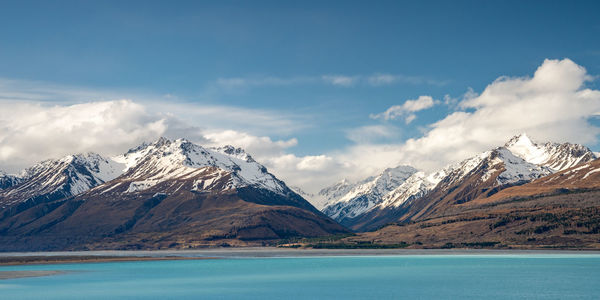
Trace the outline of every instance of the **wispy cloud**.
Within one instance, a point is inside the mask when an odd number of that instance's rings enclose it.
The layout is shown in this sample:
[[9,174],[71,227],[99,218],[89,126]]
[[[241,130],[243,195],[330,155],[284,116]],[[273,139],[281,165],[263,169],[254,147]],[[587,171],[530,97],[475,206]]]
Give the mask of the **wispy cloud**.
[[288,86],[293,85],[312,84],[320,82],[318,77],[301,76],[297,77],[281,77],[267,76],[263,77],[259,76],[254,76],[250,77],[241,77],[219,78],[216,81],[216,85],[221,87],[228,88],[239,88],[257,86]]
[[405,101],[402,105],[396,105],[392,106],[385,111],[381,113],[377,114],[372,114],[369,116],[373,119],[377,119],[392,120],[398,118],[404,118],[407,124],[413,121],[416,117],[415,111],[416,112],[430,108],[437,104],[441,103],[439,100],[435,100],[430,96],[421,96],[415,100],[409,100]]
[[427,85],[442,86],[448,83],[448,81],[440,81],[417,76],[410,76],[399,74],[376,73],[372,75],[355,75],[333,74],[326,74],[318,76],[305,76],[287,77],[265,76],[236,77],[222,78],[218,78],[215,82],[216,86],[228,89],[267,86],[279,86],[308,85],[321,84],[342,87],[366,86],[375,87],[398,84],[423,85]]
[[324,75],[321,77],[323,81],[332,85],[345,87],[349,87],[355,85],[361,77],[355,76],[333,75]]
[[449,81],[445,80],[444,81],[436,80],[418,76],[411,76],[400,74],[388,74],[385,73],[381,74],[375,74],[364,78],[365,81],[372,86],[380,86],[396,84],[426,85],[441,86],[447,85]]
[[[171,137],[186,137],[206,145],[231,144],[245,148],[279,178],[311,192],[344,177],[354,180],[377,173],[387,167],[405,163],[430,171],[502,144],[514,134],[524,132],[541,141],[595,143],[600,132],[599,128],[588,120],[600,112],[600,91],[588,88],[584,85],[590,78],[585,69],[568,59],[560,60],[546,60],[531,77],[502,77],[492,82],[480,93],[470,90],[460,99],[444,99],[456,103],[457,110],[437,122],[427,125],[423,135],[403,141],[399,137],[400,132],[390,123],[361,127],[346,131],[346,136],[355,143],[346,147],[341,146],[328,152],[299,155],[292,150],[303,142],[293,137],[293,130],[284,138],[275,138],[278,128],[294,128],[299,131],[307,122],[305,117],[279,111],[255,110],[238,107],[197,105],[193,103],[124,100],[64,103],[48,102],[49,98],[78,98],[76,94],[106,97],[100,93],[85,89],[48,89],[38,86],[28,86],[33,89],[0,89],[4,100],[0,102],[0,169],[21,167],[40,159],[83,151],[119,152],[141,141],[164,135]],[[423,96],[389,109],[372,117],[384,119],[400,118],[409,123],[416,113],[440,102],[429,96]]]

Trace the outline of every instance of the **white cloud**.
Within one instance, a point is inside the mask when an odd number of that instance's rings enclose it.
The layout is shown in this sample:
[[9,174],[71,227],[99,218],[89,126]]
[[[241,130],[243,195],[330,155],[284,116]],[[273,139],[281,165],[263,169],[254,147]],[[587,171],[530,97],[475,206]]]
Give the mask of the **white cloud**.
[[370,85],[376,86],[393,84],[398,79],[397,76],[396,76],[389,74],[377,74],[368,77],[367,80]]
[[218,78],[213,84],[217,87],[227,90],[234,90],[243,89],[251,87],[278,86],[305,85],[316,84],[324,84],[342,87],[352,87],[358,85],[376,87],[396,84],[427,85],[442,86],[447,84],[447,81],[441,81],[415,76],[410,76],[399,74],[376,73],[372,75],[355,75],[333,74],[328,74],[317,76],[296,76],[288,77],[266,76],[228,77]]
[[349,87],[354,85],[359,79],[359,78],[355,76],[333,75],[322,75],[322,80],[330,84],[337,86]]
[[149,111],[159,114],[164,114],[177,119],[189,126],[194,125],[201,127],[202,129],[227,130],[231,129],[248,132],[261,135],[272,134],[288,135],[299,130],[312,126],[312,123],[306,120],[311,118],[309,116],[296,113],[295,114],[277,111],[230,106],[220,106],[181,102],[167,101],[153,101],[149,102],[144,102]]
[[[409,163],[423,169],[432,170],[503,144],[511,137],[524,131],[533,138],[540,141],[571,142],[585,144],[596,144],[600,129],[587,121],[600,109],[600,91],[585,88],[585,82],[591,78],[584,68],[567,59],[562,60],[546,60],[536,71],[533,77],[502,77],[487,86],[481,94],[477,95],[471,90],[458,105],[466,110],[452,113],[443,119],[430,125],[423,137],[408,140],[404,143],[393,145],[355,145],[345,152],[347,160],[362,161],[377,157],[388,164],[399,163]],[[416,109],[424,106],[410,105]],[[410,111],[407,106],[402,111]]]
[[264,136],[256,136],[243,132],[231,130],[217,131],[212,130],[203,134],[203,137],[207,139],[206,145],[214,146],[231,145],[245,149],[249,153],[253,154],[256,159],[268,158],[271,156],[275,156],[282,155],[286,149],[297,145],[298,142],[296,138],[292,138],[287,140],[283,140],[273,141],[270,137]]
[[[470,89],[460,100],[445,97],[461,109],[430,125],[421,137],[395,143],[384,142],[399,139],[399,131],[389,124],[360,127],[346,131],[346,135],[354,144],[345,148],[302,156],[293,153],[294,147],[303,142],[294,138],[274,139],[273,134],[287,136],[305,127],[303,116],[288,115],[275,111],[259,110],[222,106],[206,106],[177,102],[139,102],[127,100],[52,105],[42,101],[60,96],[60,89],[52,90],[54,94],[28,90],[20,94],[18,89],[8,91],[0,89],[0,96],[6,99],[19,94],[30,101],[0,101],[0,164],[1,168],[23,166],[41,159],[90,150],[111,153],[123,151],[144,140],[151,140],[161,135],[172,137],[186,137],[205,145],[231,144],[245,149],[277,176],[288,183],[313,193],[326,185],[345,177],[351,180],[357,180],[375,174],[385,168],[403,163],[427,170],[433,170],[502,144],[513,135],[523,132],[540,141],[573,142],[587,144],[596,143],[600,130],[587,120],[600,111],[600,91],[586,88],[584,83],[591,78],[583,68],[567,60],[545,60],[532,77],[502,77],[488,85],[479,95]],[[378,118],[386,119],[401,118],[410,122],[416,112],[433,106],[438,102],[429,96],[422,96],[379,114]],[[78,98],[74,92],[68,99]],[[80,95],[92,95],[88,90]]]
[[405,121],[407,124],[413,121],[416,117],[415,112],[423,110],[430,108],[439,103],[439,101],[434,99],[430,96],[419,96],[419,98],[415,100],[409,100],[405,101],[402,105],[396,105],[392,106],[385,111],[381,113],[377,114],[372,114],[369,116],[373,119],[377,119],[392,120],[398,118],[404,117]]
[[422,84],[437,86],[442,86],[446,85],[449,81],[443,81],[435,80],[417,76],[409,76],[401,74],[385,74],[377,74],[371,75],[366,77],[365,80],[369,85],[374,86],[381,86],[394,84],[399,83],[415,85],[424,85]]
[[222,78],[218,78],[216,82],[217,85],[222,87],[231,89],[234,88],[239,88],[251,86],[282,86],[302,84],[308,84],[318,82],[318,78],[314,77],[306,76],[289,77],[261,76],[255,76],[251,77],[240,77]]
[[94,102],[64,106],[56,105],[50,106],[37,103],[21,102],[0,102],[0,162],[4,168],[13,171],[44,159],[60,157],[66,154],[90,151],[109,153],[126,149],[132,145],[161,135],[167,130],[167,123],[166,119],[148,114],[144,106],[128,100]]

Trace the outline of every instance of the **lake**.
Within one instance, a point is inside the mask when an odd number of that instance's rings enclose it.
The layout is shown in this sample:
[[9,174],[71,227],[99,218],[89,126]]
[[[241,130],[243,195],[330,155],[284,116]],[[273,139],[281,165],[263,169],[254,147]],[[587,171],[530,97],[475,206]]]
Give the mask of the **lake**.
[[207,260],[150,261],[12,266],[1,266],[0,271],[17,270],[61,270],[67,273],[51,276],[0,280],[0,299],[112,299],[116,298],[139,299],[353,299],[530,299],[534,298],[555,299],[598,299],[600,292],[600,254],[504,254],[499,255],[422,255],[277,257],[264,258],[248,257]]

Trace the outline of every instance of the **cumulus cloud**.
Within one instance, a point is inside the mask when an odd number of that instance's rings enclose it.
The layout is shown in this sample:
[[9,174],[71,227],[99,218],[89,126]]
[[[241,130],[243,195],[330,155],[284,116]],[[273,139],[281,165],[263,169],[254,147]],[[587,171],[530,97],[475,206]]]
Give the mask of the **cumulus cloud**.
[[273,140],[269,137],[265,136],[256,136],[243,132],[231,130],[205,132],[202,136],[208,140],[203,145],[212,146],[231,145],[243,148],[262,164],[266,166],[270,171],[290,185],[299,186],[312,193],[316,192],[322,186],[323,182],[328,182],[333,178],[338,177],[340,170],[344,169],[342,164],[332,157],[324,154],[314,155],[299,156],[289,153],[290,148],[295,146],[299,143],[295,137],[287,140]]
[[245,149],[248,152],[254,155],[256,159],[267,158],[273,156],[282,155],[286,149],[297,145],[298,142],[296,138],[292,138],[287,140],[281,140],[273,141],[270,137],[264,136],[257,136],[247,133],[233,130],[213,131],[204,132],[203,137],[208,140],[204,144],[212,146],[231,145]]
[[4,168],[12,171],[43,159],[59,157],[71,153],[85,152],[93,150],[98,152],[113,153],[117,150],[123,150],[135,143],[154,138],[163,134],[167,128],[166,119],[150,115],[143,106],[128,100],[117,100],[119,101],[94,102],[64,106],[56,105],[50,106],[37,103],[21,102],[2,102],[0,112],[0,161]]
[[[346,159],[359,161],[365,158],[380,157],[382,161],[413,164],[417,167],[429,170],[439,168],[448,163],[459,161],[477,153],[502,145],[512,136],[524,132],[533,138],[540,141],[571,142],[585,144],[596,144],[600,129],[589,122],[593,115],[600,110],[600,91],[586,88],[585,83],[591,78],[584,68],[567,59],[561,60],[545,60],[532,77],[501,77],[490,84],[478,95],[471,90],[468,94],[458,105],[461,109],[430,125],[424,136],[394,145],[356,145],[345,151]],[[417,109],[423,106],[411,105]]]
[[[308,123],[297,117],[275,112],[234,107],[202,106],[191,103],[139,102],[130,100],[102,101],[77,104],[52,104],[45,102],[46,96],[28,92],[19,94],[15,91],[0,93],[5,100],[19,96],[29,101],[0,100],[0,167],[8,172],[45,158],[93,150],[106,154],[119,153],[143,141],[152,140],[163,134],[173,138],[186,137],[205,145],[218,145],[231,144],[245,149],[277,176],[291,185],[299,186],[312,194],[327,185],[345,177],[351,180],[357,180],[375,174],[388,167],[400,164],[409,164],[428,172],[502,144],[514,135],[523,132],[540,141],[573,142],[585,144],[596,144],[600,129],[588,121],[600,112],[600,91],[586,88],[586,83],[591,77],[584,68],[567,59],[559,60],[546,60],[530,77],[501,77],[491,83],[480,93],[470,90],[460,98],[444,97],[457,110],[440,120],[427,126],[422,136],[393,144],[388,141],[400,139],[400,132],[390,124],[357,127],[344,132],[353,145],[322,153],[294,155],[294,147],[303,142],[295,138],[273,139],[273,135],[288,136]],[[383,119],[402,118],[407,123],[416,117],[415,113],[435,105],[438,101],[429,96],[422,96],[389,109],[373,117]]]
[[407,124],[413,121],[416,117],[415,111],[416,112],[430,108],[439,103],[439,101],[434,99],[430,96],[420,96],[415,100],[409,100],[405,101],[402,105],[396,105],[392,106],[385,111],[381,113],[377,114],[372,114],[369,116],[373,119],[377,119],[392,120],[398,118],[404,118]]

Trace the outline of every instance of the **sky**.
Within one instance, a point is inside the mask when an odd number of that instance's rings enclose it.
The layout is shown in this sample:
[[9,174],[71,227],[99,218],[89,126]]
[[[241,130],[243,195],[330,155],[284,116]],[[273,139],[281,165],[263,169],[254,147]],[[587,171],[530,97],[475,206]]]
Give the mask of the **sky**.
[[524,131],[535,140],[580,143],[600,152],[600,38],[600,3],[595,1],[196,1],[4,1],[0,16],[0,170],[13,173],[36,162],[77,152],[93,151],[110,156],[161,136],[189,139],[206,146],[230,144],[244,148],[279,178],[312,193],[343,178],[357,180],[400,164],[409,164],[427,172],[503,144],[511,137]]

